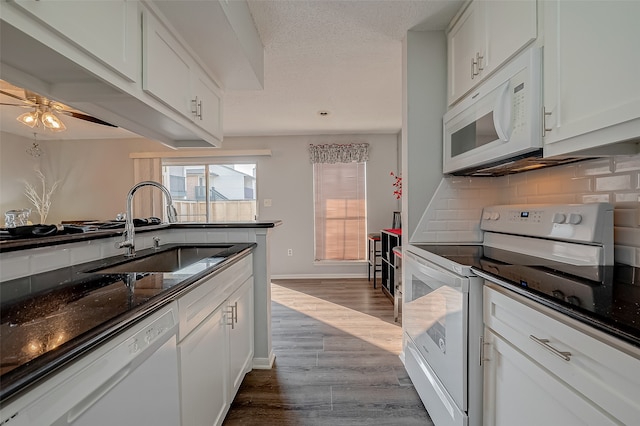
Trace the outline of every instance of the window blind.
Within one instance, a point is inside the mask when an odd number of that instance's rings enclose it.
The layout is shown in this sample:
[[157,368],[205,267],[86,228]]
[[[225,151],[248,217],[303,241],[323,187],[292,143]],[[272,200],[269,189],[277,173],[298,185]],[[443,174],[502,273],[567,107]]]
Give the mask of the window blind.
[[349,261],[366,259],[366,198],[365,193],[366,163],[317,163],[313,164],[314,178],[315,239],[315,257],[316,261],[331,260],[340,260]]

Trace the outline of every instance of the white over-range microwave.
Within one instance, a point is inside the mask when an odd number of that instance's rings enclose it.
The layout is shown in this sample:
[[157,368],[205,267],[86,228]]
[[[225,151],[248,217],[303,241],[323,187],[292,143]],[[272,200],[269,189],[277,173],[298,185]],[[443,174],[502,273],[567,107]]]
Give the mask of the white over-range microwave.
[[444,173],[467,175],[497,175],[523,157],[542,157],[541,119],[542,77],[541,50],[532,47],[513,60],[473,91],[464,99],[444,115],[443,122],[444,127],[443,166]]

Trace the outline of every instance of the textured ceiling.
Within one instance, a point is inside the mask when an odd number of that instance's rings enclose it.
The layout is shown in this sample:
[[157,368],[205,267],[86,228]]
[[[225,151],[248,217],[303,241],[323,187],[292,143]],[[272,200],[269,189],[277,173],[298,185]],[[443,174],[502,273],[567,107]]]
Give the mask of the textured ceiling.
[[[226,136],[241,135],[326,134],[331,133],[397,133],[401,127],[402,40],[409,29],[427,30],[444,29],[461,4],[462,0],[427,1],[383,0],[379,1],[357,0],[297,0],[293,1],[249,0],[248,4],[265,48],[265,89],[260,91],[228,91],[225,96],[224,123]],[[330,111],[328,116],[319,116],[318,111]]]

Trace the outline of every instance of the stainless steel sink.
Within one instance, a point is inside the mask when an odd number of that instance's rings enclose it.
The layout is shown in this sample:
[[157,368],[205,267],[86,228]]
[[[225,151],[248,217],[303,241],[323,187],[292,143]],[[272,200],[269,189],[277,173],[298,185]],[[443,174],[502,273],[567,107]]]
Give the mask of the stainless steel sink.
[[96,269],[87,272],[109,274],[113,273],[156,272],[173,272],[184,268],[192,264],[207,258],[214,257],[218,254],[229,249],[232,246],[219,246],[217,247],[177,247],[139,258],[135,258],[131,260],[104,268]]

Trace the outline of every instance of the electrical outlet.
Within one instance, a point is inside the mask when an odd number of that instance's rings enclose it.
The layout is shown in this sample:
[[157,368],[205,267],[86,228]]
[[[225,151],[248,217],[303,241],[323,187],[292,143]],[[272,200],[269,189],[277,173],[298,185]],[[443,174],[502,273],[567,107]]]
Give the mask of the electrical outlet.
[[290,249],[288,249],[287,254],[289,256],[293,256],[293,251],[290,247]]
[[271,207],[272,205],[272,199],[264,199],[264,206],[267,207]]

